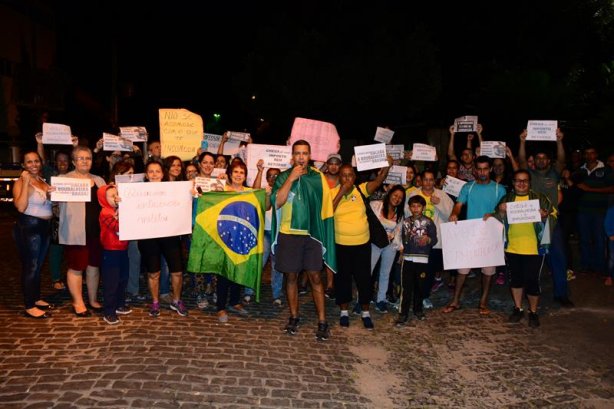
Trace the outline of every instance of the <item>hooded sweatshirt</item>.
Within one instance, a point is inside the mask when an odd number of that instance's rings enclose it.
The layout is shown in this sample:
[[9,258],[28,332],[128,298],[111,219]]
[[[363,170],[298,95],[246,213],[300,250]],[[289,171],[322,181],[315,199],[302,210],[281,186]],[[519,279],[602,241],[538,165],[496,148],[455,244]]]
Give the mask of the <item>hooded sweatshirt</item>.
[[99,188],[97,192],[99,202],[102,208],[99,216],[100,230],[100,241],[104,250],[127,250],[129,241],[119,241],[118,231],[119,233],[119,222],[115,217],[116,209],[110,205],[106,198],[106,193],[108,189],[115,186],[110,185],[106,185]]

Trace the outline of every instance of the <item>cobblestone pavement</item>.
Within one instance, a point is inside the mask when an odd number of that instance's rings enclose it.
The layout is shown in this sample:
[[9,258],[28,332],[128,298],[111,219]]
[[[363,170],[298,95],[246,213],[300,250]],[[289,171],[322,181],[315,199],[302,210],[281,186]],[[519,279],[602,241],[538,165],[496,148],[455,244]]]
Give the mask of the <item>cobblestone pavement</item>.
[[77,318],[70,311],[66,292],[52,292],[46,268],[42,288],[47,299],[59,305],[52,319],[39,321],[23,317],[18,263],[10,236],[11,217],[0,217],[0,232],[6,239],[0,249],[0,267],[4,280],[0,290],[0,408],[72,408],[76,407],[151,408],[246,408],[255,407],[354,408],[460,407],[477,408],[577,407],[614,408],[614,288],[605,288],[597,275],[580,275],[571,284],[577,308],[564,310],[551,303],[549,276],[543,277],[545,295],[541,313],[542,326],[536,330],[528,329],[526,320],[516,325],[505,322],[512,304],[506,287],[494,285],[491,300],[493,314],[483,318],[477,313],[478,279],[469,279],[462,310],[443,315],[440,308],[449,300],[449,292],[442,289],[432,297],[436,309],[427,313],[427,319],[398,329],[393,326],[393,314],[372,313],[376,327],[371,333],[363,329],[358,316],[352,316],[350,328],[343,330],[337,325],[337,310],[332,301],[326,302],[333,335],[326,343],[314,339],[315,315],[309,294],[301,297],[303,322],[298,334],[292,337],[281,332],[289,313],[286,308],[273,307],[267,284],[260,304],[250,303],[248,319],[232,314],[227,325],[218,324],[214,310],[198,311],[193,299],[189,299],[190,316],[183,318],[166,308],[157,320],[147,316],[146,304],[137,304],[118,326],[109,326],[99,317]]

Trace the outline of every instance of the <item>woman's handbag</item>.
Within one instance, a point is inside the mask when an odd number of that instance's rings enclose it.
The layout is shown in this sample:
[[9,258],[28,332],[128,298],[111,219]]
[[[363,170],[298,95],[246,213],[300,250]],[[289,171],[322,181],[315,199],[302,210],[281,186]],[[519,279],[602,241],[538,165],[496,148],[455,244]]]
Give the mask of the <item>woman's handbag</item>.
[[357,188],[363,200],[366,209],[366,213],[369,225],[370,242],[380,248],[384,248],[390,244],[390,241],[388,237],[388,234],[376,215],[373,211],[367,199],[358,186]]

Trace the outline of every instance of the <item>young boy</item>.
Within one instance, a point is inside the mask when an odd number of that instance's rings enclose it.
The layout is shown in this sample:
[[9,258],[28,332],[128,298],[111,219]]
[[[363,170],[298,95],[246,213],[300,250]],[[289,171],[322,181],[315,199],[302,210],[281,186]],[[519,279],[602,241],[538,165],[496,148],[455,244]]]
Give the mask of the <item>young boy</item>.
[[101,271],[103,285],[104,307],[104,313],[103,320],[111,325],[121,323],[116,314],[124,315],[132,312],[130,308],[125,305],[125,292],[128,280],[129,271],[128,250],[128,241],[121,241],[118,236],[119,226],[117,209],[119,200],[116,187],[112,185],[104,185],[98,191],[98,200],[102,208],[99,217],[99,221],[101,230],[100,239],[103,250],[102,254]]
[[436,227],[432,219],[422,214],[427,203],[421,195],[410,197],[408,204],[411,216],[404,220],[402,229],[403,257],[403,262],[401,282],[401,297],[399,315],[395,325],[400,326],[406,324],[409,318],[410,304],[413,300],[413,313],[418,320],[425,320],[425,315],[423,311],[424,285],[429,271],[428,264],[428,259],[431,248],[437,243],[437,236]]

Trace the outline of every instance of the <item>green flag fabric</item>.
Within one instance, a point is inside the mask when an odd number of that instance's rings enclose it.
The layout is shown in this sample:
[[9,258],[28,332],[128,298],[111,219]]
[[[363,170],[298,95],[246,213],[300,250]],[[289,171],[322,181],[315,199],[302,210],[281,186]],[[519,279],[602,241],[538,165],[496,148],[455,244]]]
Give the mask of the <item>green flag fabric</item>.
[[238,284],[254,289],[256,293],[256,300],[259,301],[264,241],[265,190],[260,189],[243,192],[207,192],[198,199],[196,215],[188,261],[188,271],[196,273],[215,273],[225,277]]

